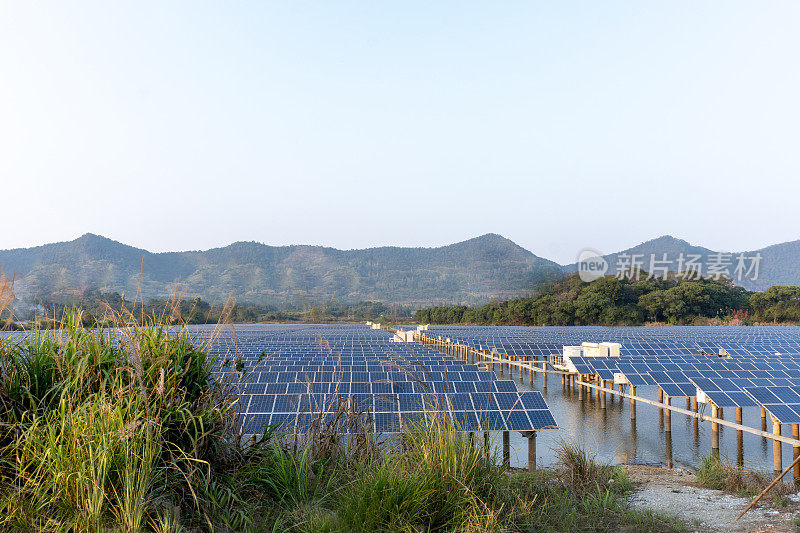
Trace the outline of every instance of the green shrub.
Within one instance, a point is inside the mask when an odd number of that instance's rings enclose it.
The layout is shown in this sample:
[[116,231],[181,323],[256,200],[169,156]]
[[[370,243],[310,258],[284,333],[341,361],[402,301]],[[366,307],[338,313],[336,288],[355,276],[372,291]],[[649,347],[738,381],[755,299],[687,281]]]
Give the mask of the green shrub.
[[12,428],[2,443],[0,494],[0,529],[9,528],[101,531],[116,523],[124,531],[138,531],[158,517],[157,482],[165,471],[182,479],[181,489],[168,491],[181,504],[198,509],[199,472],[226,452],[224,443],[229,435],[228,410],[231,403],[211,377],[211,361],[184,334],[170,335],[165,327],[153,322],[141,327],[133,322],[115,331],[84,328],[81,313],[69,314],[58,330],[36,330],[21,339],[6,339],[0,343],[0,422]]

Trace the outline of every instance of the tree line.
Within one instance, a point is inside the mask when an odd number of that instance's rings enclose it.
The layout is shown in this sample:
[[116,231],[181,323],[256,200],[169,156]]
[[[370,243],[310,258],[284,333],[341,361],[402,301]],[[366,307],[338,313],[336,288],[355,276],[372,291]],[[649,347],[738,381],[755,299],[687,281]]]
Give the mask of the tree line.
[[14,317],[37,321],[43,324],[60,322],[72,309],[81,309],[81,316],[85,326],[111,324],[117,316],[124,314],[126,319],[142,317],[164,316],[173,323],[199,324],[215,324],[221,321],[237,323],[258,323],[269,322],[292,323],[311,322],[315,323],[379,321],[396,322],[409,321],[413,309],[374,301],[351,303],[339,302],[333,299],[325,303],[317,303],[298,306],[267,306],[232,302],[209,302],[199,297],[188,299],[163,299],[131,300],[117,292],[104,292],[97,290],[86,290],[52,294],[38,300],[35,313],[25,317]]
[[759,323],[800,323],[800,287],[772,287],[764,292],[751,292],[735,285],[728,279],[705,279],[687,280],[674,277],[648,279],[647,272],[640,272],[637,279],[619,279],[614,276],[606,276],[589,283],[583,282],[576,273],[559,282],[546,285],[533,297],[490,303],[479,307],[457,306],[432,307],[416,311],[414,318],[417,323],[446,324],[568,326],[575,325],[639,325],[651,322],[684,325],[718,323],[754,324]]

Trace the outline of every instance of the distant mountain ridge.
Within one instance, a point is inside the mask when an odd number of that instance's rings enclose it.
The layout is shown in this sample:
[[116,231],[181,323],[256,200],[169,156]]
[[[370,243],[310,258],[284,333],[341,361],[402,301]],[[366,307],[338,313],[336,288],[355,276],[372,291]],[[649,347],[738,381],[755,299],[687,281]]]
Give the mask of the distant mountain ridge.
[[[720,263],[722,270],[727,269],[736,284],[753,291],[762,291],[774,285],[783,285],[796,286],[800,284],[800,240],[783,243],[745,252],[716,251],[703,247],[693,245],[684,240],[666,235],[645,242],[622,251],[608,254],[603,256],[609,264],[609,273],[615,273],[618,266],[627,265],[635,254],[642,263],[642,269],[650,271],[651,256],[657,262],[663,259],[665,253],[669,264],[668,268],[673,271],[679,271],[679,259],[682,253],[685,260],[692,256],[699,256],[698,263],[703,266],[702,273],[706,274],[709,263]],[[745,258],[745,266],[749,269],[756,254],[760,255],[757,272],[743,272],[740,280],[735,272],[739,255]],[[571,264],[563,267],[566,272],[571,273],[577,270],[577,264]],[[716,257],[720,253],[724,257]]]
[[21,300],[31,301],[38,295],[88,288],[136,294],[138,290],[145,298],[169,296],[177,284],[185,297],[201,296],[208,300],[225,300],[230,294],[239,301],[269,305],[296,304],[335,299],[346,302],[373,300],[410,305],[475,304],[494,299],[504,299],[528,295],[542,283],[564,275],[559,264],[539,257],[499,235],[490,234],[447,246],[435,248],[409,248],[385,247],[345,251],[327,247],[302,245],[272,246],[254,242],[237,242],[225,247],[201,251],[155,253],[123,244],[101,236],[88,233],[75,240],[24,249],[0,251],[0,261],[7,273],[15,276],[15,292]]
[[[556,280],[576,270],[576,264],[562,266],[538,256],[497,234],[488,234],[451,245],[433,248],[381,247],[357,250],[340,250],[328,247],[303,245],[273,246],[255,242],[236,242],[224,247],[198,251],[154,253],[88,233],[74,240],[34,247],[0,251],[0,264],[15,277],[15,292],[20,300],[30,302],[39,296],[66,291],[97,289],[107,292],[141,293],[144,298],[169,296],[177,286],[185,298],[200,296],[208,300],[225,300],[230,294],[239,301],[267,305],[303,304],[336,299],[343,302],[374,300],[411,306],[451,305],[458,304],[473,305],[531,295],[542,283]],[[736,281],[750,290],[764,290],[773,285],[800,285],[800,244],[799,240],[745,252],[746,257],[761,254],[758,279]],[[703,264],[718,252],[669,236],[663,236],[606,256],[612,274],[624,254],[645,257],[643,268],[647,271],[650,254],[660,259],[665,253],[672,262],[671,269],[676,271],[678,255],[699,255]]]

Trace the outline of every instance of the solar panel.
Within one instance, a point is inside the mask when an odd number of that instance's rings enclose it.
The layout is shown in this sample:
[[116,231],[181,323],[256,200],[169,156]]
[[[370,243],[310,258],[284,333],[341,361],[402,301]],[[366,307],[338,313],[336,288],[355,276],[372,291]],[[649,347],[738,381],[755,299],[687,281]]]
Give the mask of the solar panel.
[[[391,336],[384,331],[358,326],[281,325],[242,327],[235,340],[218,338],[212,340],[212,353],[219,359],[213,373],[220,379],[235,383],[237,374],[222,363],[234,352],[248,379],[241,386],[239,428],[246,433],[258,433],[270,424],[288,431],[309,432],[319,421],[328,422],[333,411],[345,408],[364,415],[377,433],[393,433],[424,419],[427,414],[444,416],[463,431],[502,430],[527,431],[555,427],[555,422],[543,398],[537,391],[520,394],[512,380],[497,380],[494,374],[420,344],[391,343]],[[520,343],[509,343],[509,350],[520,357],[534,353],[554,352],[556,348]]]
[[[214,374],[222,381],[239,383],[231,364],[234,354],[243,361],[248,379],[241,386],[239,427],[244,430],[300,413],[300,405],[289,405],[285,396],[311,393],[307,401],[322,396],[324,406],[330,406],[335,393],[349,399],[349,405],[373,415],[382,412],[392,415],[379,426],[395,428],[393,412],[401,428],[422,414],[418,403],[438,403],[435,410],[452,418],[453,423],[474,429],[473,412],[480,428],[525,428],[524,418],[512,414],[511,393],[534,429],[556,425],[549,410],[532,409],[537,400],[518,392],[512,380],[500,380],[492,373],[420,344],[389,343],[389,334],[362,326],[262,325],[237,327],[236,338],[215,338],[212,351],[220,360]],[[503,353],[521,359],[561,355],[563,347],[589,342],[620,342],[622,357],[605,358],[570,358],[580,374],[595,375],[607,381],[617,378],[634,386],[660,386],[668,396],[690,396],[699,391],[720,407],[763,407],[786,424],[800,412],[800,327],[675,327],[663,328],[430,326],[427,335],[453,339],[464,345]],[[396,408],[378,406],[377,396],[392,394]],[[298,428],[298,420],[286,423],[286,427]],[[268,412],[271,399],[273,412]]]

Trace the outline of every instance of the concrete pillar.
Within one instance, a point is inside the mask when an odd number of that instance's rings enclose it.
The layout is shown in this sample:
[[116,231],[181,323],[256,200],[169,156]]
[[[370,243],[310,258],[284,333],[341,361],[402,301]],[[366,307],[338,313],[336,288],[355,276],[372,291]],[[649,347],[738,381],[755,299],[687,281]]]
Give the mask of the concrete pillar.
[[[781,441],[773,439],[773,469],[776,476],[783,471],[782,464],[782,450]],[[773,431],[773,435],[781,435],[781,425],[777,418],[772,417]]]
[[[636,401],[631,398],[629,408],[631,421],[636,419]],[[632,396],[636,396],[636,387],[629,384],[629,392]]]
[[[605,410],[606,406],[606,393],[602,391],[598,391],[598,395],[600,400],[600,408]],[[600,381],[599,385],[604,386],[605,384],[601,381]]]
[[[671,432],[671,409],[666,408],[665,411],[665,432]],[[664,403],[671,406],[671,399],[669,396],[665,396]]]
[[670,469],[673,468],[673,452],[672,437],[671,432],[665,432],[665,449],[666,467]]
[[[743,433],[741,430],[737,430],[737,465],[741,467],[744,465],[743,440]],[[742,408],[737,406],[736,411],[736,423],[741,425],[743,417],[742,414]]]
[[[712,445],[712,455],[718,458],[719,456],[719,424],[715,422],[712,422],[712,433],[711,437]],[[711,415],[713,418],[717,418],[717,409],[716,405],[712,404],[711,411]]]
[[506,468],[510,467],[510,435],[509,431],[503,431],[503,463]]
[[536,470],[536,432],[533,430],[528,438],[528,470],[532,472],[532,471]]

